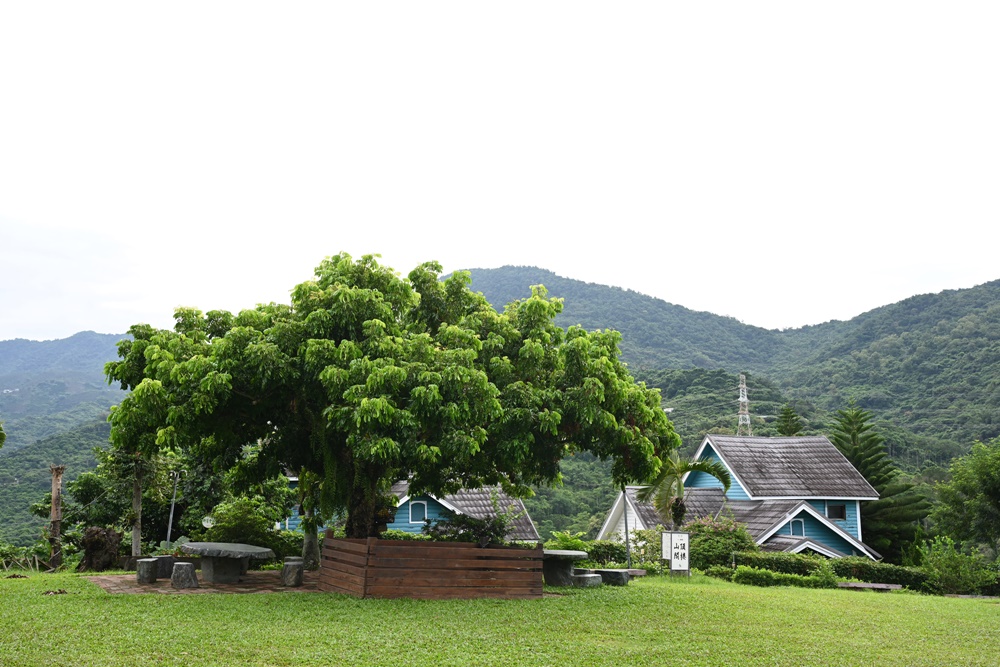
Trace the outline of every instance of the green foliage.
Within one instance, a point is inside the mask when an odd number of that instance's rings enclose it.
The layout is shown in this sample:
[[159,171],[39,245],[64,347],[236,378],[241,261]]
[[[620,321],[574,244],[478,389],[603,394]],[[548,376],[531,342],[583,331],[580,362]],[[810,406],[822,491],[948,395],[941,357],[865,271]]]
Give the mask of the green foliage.
[[700,460],[696,461],[686,459],[682,460],[676,451],[672,451],[663,461],[659,472],[645,488],[639,491],[638,498],[642,502],[651,501],[661,517],[671,517],[671,527],[682,526],[686,512],[683,477],[690,472],[701,472],[712,476],[722,484],[724,492],[728,492],[732,480],[727,467],[719,461]]
[[795,412],[791,405],[786,404],[781,410],[776,423],[776,428],[779,434],[783,436],[794,436],[798,434],[802,431],[803,425],[801,420]]
[[613,461],[610,474],[617,485],[652,476],[660,463],[656,455],[675,449],[679,442],[660,406],[659,395],[635,382],[619,358],[620,335],[612,331],[561,330],[553,321],[563,306],[541,287],[498,314],[482,296],[469,291],[467,274],[456,274],[441,283],[437,263],[422,264],[404,280],[368,255],[356,261],[343,254],[325,259],[316,270],[316,279],[294,287],[290,305],[267,304],[234,315],[219,311],[178,310],[174,332],[136,325],[119,348],[120,361],[107,364],[108,378],[133,391],[112,415],[112,441],[133,451],[151,452],[154,446],[191,450],[223,469],[236,464],[246,443],[259,442],[258,476],[284,469],[313,471],[323,480],[320,501],[324,517],[346,510],[348,536],[359,537],[378,534],[377,506],[393,482],[409,476],[411,493],[449,494],[460,488],[502,484],[512,495],[528,495],[531,486],[558,481],[561,457],[582,450]]
[[583,539],[585,533],[579,532],[574,534],[567,531],[556,531],[552,533],[552,538],[544,543],[544,548],[548,549],[586,551],[589,543]]
[[754,568],[739,564],[733,573],[731,580],[734,583],[763,587],[780,586],[792,586],[806,588],[837,588],[837,579],[828,563],[821,563],[815,574],[806,576],[794,574],[789,574]]
[[214,523],[205,533],[205,540],[215,542],[228,542],[246,544],[271,548],[279,559],[285,556],[301,555],[303,534],[292,531],[279,531],[274,529],[276,512],[274,505],[270,505],[259,497],[238,496],[220,504],[211,512]]
[[505,510],[499,507],[497,495],[493,494],[491,498],[494,510],[487,518],[479,518],[464,514],[453,514],[446,519],[433,522],[429,519],[425,520],[423,532],[435,540],[447,540],[478,543],[482,547],[492,544],[505,544],[511,525],[524,514],[512,503]]
[[705,569],[703,572],[706,576],[717,578],[726,581],[732,581],[733,575],[735,570],[732,567],[723,565],[714,565]]
[[991,568],[985,558],[977,552],[962,552],[959,547],[950,537],[940,536],[927,543],[921,548],[923,555],[922,567],[929,575],[924,587],[929,591],[945,594],[980,594],[984,588],[997,584],[997,572]]
[[603,565],[610,562],[626,562],[627,556],[624,543],[612,540],[593,540],[585,543],[583,550],[588,553],[588,561]]
[[534,495],[523,499],[525,506],[536,526],[540,535],[548,535],[555,531],[583,532],[589,537],[595,537],[619,491],[615,487],[612,477],[610,460],[602,461],[589,452],[581,452],[565,456],[560,463],[561,484],[533,487]]
[[748,552],[738,552],[733,557],[733,561],[737,566],[742,565],[757,569],[762,569],[780,573],[807,576],[815,574],[823,563],[828,562],[826,558],[810,555],[779,552],[752,551]]
[[842,578],[858,580],[864,582],[873,583],[897,584],[912,590],[924,590],[928,575],[922,568],[901,566],[883,562],[877,562],[861,555],[830,560],[835,573]]
[[733,518],[727,516],[703,517],[690,522],[683,527],[690,533],[690,564],[692,568],[703,570],[714,565],[728,565],[732,563],[734,553],[759,551],[759,547],[749,533],[744,525],[737,523]]
[[413,533],[397,529],[388,529],[380,535],[380,539],[390,540],[425,541],[431,540],[433,536],[422,533]]
[[1000,554],[1000,436],[986,443],[975,442],[970,453],[953,461],[950,467],[950,481],[938,485],[936,490],[939,501],[932,518],[941,532],[959,541],[980,543],[988,547],[995,554]]
[[890,562],[901,563],[905,549],[915,542],[920,523],[930,512],[931,504],[912,484],[899,480],[899,472],[885,451],[883,438],[874,430],[871,413],[858,407],[852,401],[846,409],[839,410],[831,430],[831,440],[838,449],[868,481],[880,496],[878,500],[862,502],[861,518],[865,541]]
[[107,443],[109,428],[106,423],[97,422],[81,425],[64,433],[49,437],[31,446],[9,451],[5,448],[0,454],[0,524],[3,528],[4,538],[19,546],[29,546],[38,539],[47,520],[32,516],[30,509],[32,505],[42,500],[51,489],[50,463],[59,463],[67,467],[64,481],[69,485],[84,471],[93,469],[96,463],[94,448]]

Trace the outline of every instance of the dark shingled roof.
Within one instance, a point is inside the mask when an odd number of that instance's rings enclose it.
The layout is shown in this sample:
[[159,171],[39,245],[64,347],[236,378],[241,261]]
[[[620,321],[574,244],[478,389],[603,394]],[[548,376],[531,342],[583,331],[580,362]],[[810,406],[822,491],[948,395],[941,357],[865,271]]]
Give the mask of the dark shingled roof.
[[786,437],[772,438],[717,435],[707,435],[708,442],[725,461],[753,497],[831,497],[876,499],[879,495],[864,478],[825,436]]
[[[439,500],[454,507],[463,514],[480,519],[488,518],[495,515],[491,496],[496,493],[498,506],[502,512],[512,506],[520,516],[512,522],[507,538],[513,540],[540,541],[540,537],[521,500],[509,497],[499,487],[474,489],[461,489],[457,493],[443,496]],[[405,497],[408,493],[408,481],[399,481],[392,486],[391,492],[399,498]]]
[[[809,543],[816,544],[811,540],[798,536],[774,535],[761,545],[762,551],[783,552],[791,552],[804,543]],[[833,553],[840,557],[844,557],[848,555],[825,545],[820,545],[823,549]]]
[[684,501],[686,508],[685,521],[708,516],[716,516],[724,505],[725,499],[722,488],[716,487],[712,488],[693,488],[685,489],[684,496]]
[[773,500],[771,501],[731,501],[727,502],[725,511],[730,511],[737,522],[744,524],[755,541],[758,540],[779,522],[783,520],[792,510],[801,505],[803,501],[793,500]]

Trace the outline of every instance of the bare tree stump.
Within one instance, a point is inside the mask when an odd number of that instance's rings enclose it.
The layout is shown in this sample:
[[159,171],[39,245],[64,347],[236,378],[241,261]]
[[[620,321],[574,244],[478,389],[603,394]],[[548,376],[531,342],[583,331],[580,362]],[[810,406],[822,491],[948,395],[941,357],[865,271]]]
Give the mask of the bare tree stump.
[[142,584],[151,584],[156,582],[158,570],[158,561],[154,558],[148,558],[137,560],[137,583]]

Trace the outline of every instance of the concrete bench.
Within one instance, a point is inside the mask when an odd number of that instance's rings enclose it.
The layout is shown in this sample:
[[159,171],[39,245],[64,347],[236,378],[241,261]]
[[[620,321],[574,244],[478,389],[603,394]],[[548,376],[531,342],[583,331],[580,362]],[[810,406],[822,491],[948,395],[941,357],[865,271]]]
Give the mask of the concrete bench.
[[847,589],[862,590],[873,590],[881,592],[884,592],[892,590],[898,590],[902,588],[902,586],[897,584],[873,583],[863,582],[838,582],[838,587]]
[[584,551],[566,550],[551,550],[545,549],[543,553],[543,577],[545,585],[556,586],[575,586],[573,562],[586,559],[588,554]]
[[583,588],[601,586],[603,582],[601,575],[597,574],[582,574],[580,575],[572,575],[572,586]]
[[594,569],[594,573],[600,575],[603,583],[607,585],[624,586],[628,584],[630,576],[629,570],[625,569]]

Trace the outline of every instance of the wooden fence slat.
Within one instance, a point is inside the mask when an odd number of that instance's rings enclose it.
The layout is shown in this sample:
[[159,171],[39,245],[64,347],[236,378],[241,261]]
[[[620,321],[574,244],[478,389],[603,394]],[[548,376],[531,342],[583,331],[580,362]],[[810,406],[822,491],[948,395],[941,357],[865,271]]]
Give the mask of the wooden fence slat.
[[542,597],[542,549],[496,548],[481,548],[473,544],[414,541],[392,541],[375,539],[347,541],[328,538],[324,542],[320,573],[320,589],[365,597],[407,597],[423,599],[495,598],[528,599]]

